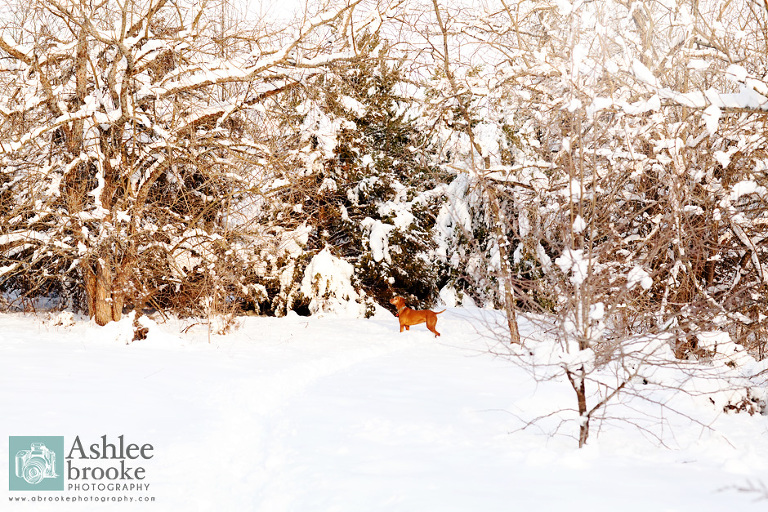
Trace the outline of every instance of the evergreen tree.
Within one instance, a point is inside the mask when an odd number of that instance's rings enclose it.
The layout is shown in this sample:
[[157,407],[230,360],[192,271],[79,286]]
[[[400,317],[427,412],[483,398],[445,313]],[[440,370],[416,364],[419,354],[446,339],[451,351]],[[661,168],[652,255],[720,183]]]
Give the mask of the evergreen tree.
[[360,57],[343,69],[316,79],[307,99],[297,108],[301,115],[293,121],[299,126],[305,175],[302,180],[292,180],[293,186],[285,193],[302,199],[298,217],[304,219],[312,228],[307,247],[309,251],[318,252],[328,245],[337,256],[353,263],[355,270],[355,285],[379,304],[386,304],[394,294],[406,296],[415,306],[433,305],[445,280],[445,268],[434,255],[436,245],[432,235],[436,214],[442,201],[441,188],[446,177],[432,162],[430,141],[416,126],[415,119],[420,107],[409,94],[399,63],[392,59],[388,45],[376,35],[361,37],[358,47]]

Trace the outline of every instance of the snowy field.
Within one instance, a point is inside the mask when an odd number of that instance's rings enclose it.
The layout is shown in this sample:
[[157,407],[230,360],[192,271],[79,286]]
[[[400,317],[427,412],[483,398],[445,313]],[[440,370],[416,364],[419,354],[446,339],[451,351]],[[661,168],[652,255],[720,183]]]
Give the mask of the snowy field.
[[[604,423],[585,449],[577,449],[575,422],[565,422],[554,436],[551,431],[562,419],[573,420],[573,413],[562,412],[529,428],[520,429],[529,419],[576,404],[567,382],[538,382],[506,358],[488,354],[495,343],[485,325],[493,313],[449,308],[437,324],[443,335],[436,340],[422,325],[400,335],[395,317],[383,310],[371,319],[311,318],[244,318],[233,335],[208,337],[206,328],[175,321],[151,326],[148,339],[126,344],[129,321],[100,328],[80,318],[72,325],[56,326],[49,316],[0,315],[1,436],[56,435],[97,441],[101,435],[154,446],[154,458],[145,462],[147,491],[121,495],[154,497],[152,503],[5,503],[19,494],[3,486],[3,510],[26,511],[50,510],[393,511],[758,511],[768,506],[757,493],[739,492],[737,488],[768,483],[768,417],[718,413],[703,400],[694,404],[691,418],[669,416],[659,434],[668,447],[624,421]],[[535,334],[532,324],[522,323],[523,335]],[[1,465],[3,482],[8,482],[9,465]],[[3,460],[13,456],[3,441]]]

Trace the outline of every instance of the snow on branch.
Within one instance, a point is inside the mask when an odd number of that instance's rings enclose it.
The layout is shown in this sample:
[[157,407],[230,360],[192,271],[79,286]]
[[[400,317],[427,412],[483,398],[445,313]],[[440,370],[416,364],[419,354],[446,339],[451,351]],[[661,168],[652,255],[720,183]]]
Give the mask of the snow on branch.
[[313,33],[319,28],[327,25],[345,15],[347,11],[354,9],[362,0],[356,0],[338,9],[322,13],[304,22],[290,41],[274,52],[266,55],[262,50],[259,55],[252,54],[252,63],[244,65],[239,56],[233,61],[224,60],[217,65],[205,68],[196,63],[189,67],[180,69],[158,88],[158,97],[162,98],[184,92],[209,86],[236,83],[251,82],[267,71],[282,66],[287,66],[288,70],[292,68],[316,68],[330,65],[336,62],[350,60],[356,57],[354,51],[335,52],[330,54],[307,59],[293,55],[294,51]]
[[33,49],[26,46],[19,45],[7,34],[0,34],[0,48],[11,56],[31,66],[34,60],[34,56]]
[[[724,76],[741,87],[738,93],[726,93],[717,91],[711,88],[705,91],[680,92],[668,87],[664,87],[648,68],[635,58],[632,64],[632,70],[635,77],[655,91],[657,96],[680,106],[698,109],[708,109],[708,115],[712,118],[719,118],[719,111],[768,111],[768,83],[749,74],[744,67],[734,64],[730,65],[725,72]],[[662,105],[658,104],[657,109]]]
[[12,247],[16,245],[20,242],[27,244],[33,242],[40,244],[50,245],[66,251],[74,251],[73,247],[55,237],[51,234],[33,230],[24,230],[2,235],[0,235],[0,247]]

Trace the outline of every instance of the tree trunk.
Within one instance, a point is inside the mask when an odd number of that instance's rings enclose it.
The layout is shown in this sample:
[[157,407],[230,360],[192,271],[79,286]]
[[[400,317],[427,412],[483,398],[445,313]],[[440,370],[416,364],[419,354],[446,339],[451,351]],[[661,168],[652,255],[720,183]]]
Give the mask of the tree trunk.
[[566,374],[577,396],[578,410],[580,423],[579,430],[579,448],[585,447],[589,434],[589,423],[590,415],[587,410],[587,406],[585,380],[585,369],[582,365],[576,373],[572,372],[566,368]]
[[510,342],[514,344],[521,344],[521,342],[516,315],[516,302],[513,285],[513,272],[509,260],[509,256],[507,248],[508,238],[504,231],[507,221],[502,210],[498,196],[492,183],[485,183],[491,209],[493,226],[498,246],[500,262],[500,279],[504,288],[504,310],[506,315],[510,336]]
[[89,309],[89,316],[94,319],[97,325],[103,326],[112,321],[119,321],[122,315],[123,299],[122,290],[115,288],[111,270],[100,258],[95,265],[95,271],[88,263],[83,268],[85,276],[85,285]]
[[105,270],[105,266],[100,261],[97,265],[97,269],[95,284],[95,294],[93,300],[94,305],[92,315],[97,324],[101,326],[105,325],[112,320],[112,309],[111,298],[109,290],[110,284],[108,281],[108,275]]
[[[508,240],[503,229],[507,225],[492,181],[487,175],[482,178],[485,190],[489,196],[494,228],[494,233],[496,237],[500,256],[500,278],[504,287],[504,307],[510,334],[510,343],[521,343],[516,314],[516,307],[513,286],[512,271],[509,264],[507,250]],[[433,5],[436,18],[442,37],[442,59],[443,69],[449,82],[460,111],[466,123],[466,133],[473,148],[480,158],[483,154],[482,148],[475,138],[474,132],[472,128],[473,122],[468,106],[461,98],[460,91],[450,65],[450,52],[448,42],[449,35],[447,26],[444,22],[437,0],[433,0]],[[472,151],[470,155],[472,168],[478,171],[475,155]],[[490,166],[490,158],[486,156],[483,160],[483,168],[487,171]]]

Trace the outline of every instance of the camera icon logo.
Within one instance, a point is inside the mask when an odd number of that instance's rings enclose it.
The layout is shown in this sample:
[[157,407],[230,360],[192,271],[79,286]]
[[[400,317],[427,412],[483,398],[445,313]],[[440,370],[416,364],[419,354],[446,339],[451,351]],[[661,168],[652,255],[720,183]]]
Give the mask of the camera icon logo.
[[44,443],[31,443],[31,450],[19,450],[16,455],[15,473],[18,478],[23,478],[28,484],[37,485],[45,478],[58,478],[55,468],[56,454],[46,447]]
[[53,490],[63,490],[64,486],[63,467],[63,459],[64,445],[63,436],[9,436],[9,490],[32,490],[36,491]]

